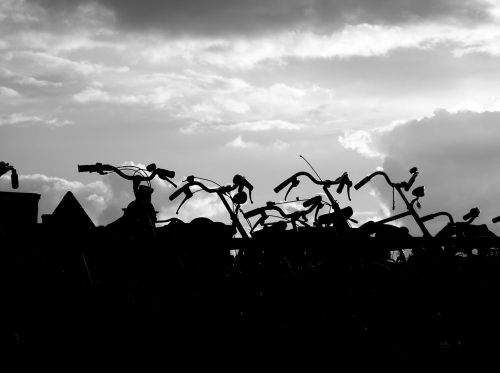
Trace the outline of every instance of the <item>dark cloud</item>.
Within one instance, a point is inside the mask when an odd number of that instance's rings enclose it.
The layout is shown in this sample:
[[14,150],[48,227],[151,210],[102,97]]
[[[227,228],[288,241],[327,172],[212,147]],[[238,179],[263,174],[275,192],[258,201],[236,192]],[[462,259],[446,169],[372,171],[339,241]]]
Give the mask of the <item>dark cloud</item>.
[[[500,159],[499,141],[500,137],[500,112],[486,112],[482,113],[464,112],[453,114],[440,110],[432,117],[410,122],[385,133],[374,139],[375,149],[387,155],[382,167],[394,181],[408,180],[410,167],[415,166],[419,168],[420,174],[415,185],[425,185],[426,195],[422,201],[422,214],[440,211],[448,211],[458,220],[473,207],[478,207],[482,212],[477,222],[489,224],[490,228],[500,234],[500,225],[491,225],[491,218],[500,215],[500,174],[498,170]],[[382,179],[373,183],[387,206],[392,207],[392,191]],[[433,231],[444,225],[445,220],[428,224]],[[396,199],[396,205],[399,210],[404,208],[403,201]]]
[[[411,1],[391,0],[268,0],[210,0],[198,1],[176,0],[98,0],[93,3],[98,3],[114,12],[118,22],[123,28],[133,30],[156,29],[176,34],[197,35],[216,35],[258,33],[265,33],[275,30],[305,28],[320,31],[330,31],[346,24],[369,23],[384,23],[393,24],[423,20],[440,20],[448,18],[455,21],[474,22],[488,18],[486,5],[470,0],[415,0]],[[30,0],[50,9],[51,12],[69,11],[78,5],[88,2],[87,0]]]

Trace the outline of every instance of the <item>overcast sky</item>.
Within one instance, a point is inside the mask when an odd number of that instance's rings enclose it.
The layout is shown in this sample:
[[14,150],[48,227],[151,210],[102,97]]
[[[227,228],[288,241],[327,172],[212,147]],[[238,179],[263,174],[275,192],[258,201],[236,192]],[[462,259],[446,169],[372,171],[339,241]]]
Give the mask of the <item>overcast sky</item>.
[[[40,214],[51,213],[67,190],[72,190],[96,224],[106,224],[119,217],[132,197],[130,184],[115,177],[77,173],[77,165],[99,162],[117,165],[154,163],[177,172],[176,182],[191,174],[230,184],[234,173],[243,174],[254,186],[254,207],[283,198],[271,189],[294,172],[309,169],[299,157],[302,153],[324,178],[335,179],[347,170],[354,183],[381,166],[396,182],[407,178],[410,167],[417,166],[420,172],[416,185],[426,185],[422,213],[449,211],[458,219],[472,207],[480,207],[481,221],[500,234],[500,227],[489,224],[500,211],[500,0],[264,0],[250,1],[226,0],[187,1],[155,0],[1,0],[0,5],[0,160],[14,164],[20,175],[20,191],[41,193]],[[396,211],[392,211],[392,190],[379,179],[360,190],[352,192],[352,202],[339,195],[340,205],[351,203],[360,221],[399,212],[405,206],[396,199]],[[203,215],[226,222],[230,221],[214,196],[200,194],[180,212],[184,220]],[[155,205],[162,219],[173,215],[177,204],[167,200],[172,188],[155,181]],[[310,197],[321,191],[304,182],[293,196]],[[0,190],[11,190],[6,175],[0,179]]]

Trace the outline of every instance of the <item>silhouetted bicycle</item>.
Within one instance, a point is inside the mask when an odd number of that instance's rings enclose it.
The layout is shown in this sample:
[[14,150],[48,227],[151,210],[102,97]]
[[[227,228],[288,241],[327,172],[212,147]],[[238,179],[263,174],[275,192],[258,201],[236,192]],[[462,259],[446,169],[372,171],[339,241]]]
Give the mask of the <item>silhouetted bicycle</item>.
[[[116,221],[108,225],[112,227],[117,225],[125,230],[132,229],[132,230],[139,229],[154,235],[155,232],[156,212],[151,202],[151,196],[154,190],[151,186],[151,180],[157,176],[161,179],[166,181],[175,187],[178,186],[170,179],[175,177],[175,172],[157,167],[154,163],[150,164],[144,169],[137,166],[130,165],[120,166],[116,167],[108,164],[97,163],[93,165],[78,165],[78,172],[96,172],[101,175],[115,173],[124,179],[133,181],[133,190],[135,198],[124,210],[124,215]],[[147,185],[142,185],[143,181]],[[122,223],[126,224],[122,228]]]
[[411,176],[408,181],[403,181],[398,183],[392,182],[386,173],[382,171],[377,171],[367,176],[357,183],[354,187],[357,191],[366,184],[374,177],[378,175],[383,176],[387,182],[393,189],[393,210],[395,206],[394,199],[394,190],[396,190],[404,202],[406,207],[407,211],[375,222],[369,222],[360,228],[376,232],[379,228],[384,226],[387,223],[398,220],[407,216],[412,216],[422,232],[424,237],[431,237],[431,235],[413,206],[416,204],[419,208],[419,199],[425,196],[425,188],[422,186],[417,187],[412,191],[413,199],[409,201],[403,191],[408,192],[413,185],[418,174],[418,169],[414,167],[410,169]]
[[317,219],[318,224],[334,226],[335,230],[338,234],[346,233],[350,228],[349,220],[352,215],[352,208],[341,209],[337,201],[335,200],[330,192],[329,188],[337,184],[337,193],[341,194],[345,187],[350,201],[350,188],[352,184],[346,171],[340,177],[333,181],[331,180],[318,180],[307,172],[298,172],[290,177],[274,188],[275,193],[278,193],[287,186],[290,185],[285,195],[285,200],[292,189],[298,186],[300,182],[299,177],[304,176],[310,179],[315,184],[321,186],[329,201],[329,204],[334,212],[318,216]]

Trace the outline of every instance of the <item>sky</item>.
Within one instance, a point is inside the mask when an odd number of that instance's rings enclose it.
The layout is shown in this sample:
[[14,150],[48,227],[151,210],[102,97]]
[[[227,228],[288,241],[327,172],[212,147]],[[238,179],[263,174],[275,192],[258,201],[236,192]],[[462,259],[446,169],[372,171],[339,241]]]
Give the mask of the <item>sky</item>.
[[[0,159],[15,166],[20,176],[20,192],[40,193],[39,215],[52,213],[64,194],[71,190],[97,225],[105,225],[120,217],[132,197],[132,185],[115,175],[78,174],[77,165],[94,163],[146,165],[150,163],[176,172],[175,181],[180,184],[190,174],[229,184],[234,174],[242,174],[254,185],[253,202],[242,207],[247,211],[268,201],[282,201],[285,193],[275,194],[272,189],[295,172],[311,170],[299,156],[304,155],[323,179],[335,179],[346,170],[354,184],[373,171],[383,169],[393,181],[408,180],[410,167],[418,166],[419,174],[415,186],[426,186],[420,214],[448,211],[458,220],[474,206],[482,210],[478,221],[500,235],[500,224],[493,225],[490,220],[500,214],[500,84],[500,1],[494,0],[207,0],[203,1],[123,0],[1,0],[0,5]],[[391,188],[379,177],[351,195],[353,201],[335,193],[341,206],[351,205],[359,222],[387,217],[404,210],[404,203],[396,198],[394,211]],[[200,215],[229,223],[229,217],[215,196],[200,192],[181,209],[178,217],[187,221]],[[174,189],[155,178],[153,202],[161,220],[175,215],[178,202],[167,199]],[[308,198],[322,191],[304,179],[292,197]],[[0,191],[11,191],[8,174],[0,178]],[[422,234],[408,218],[397,223],[408,226],[414,235]],[[433,234],[447,222],[439,220],[427,223]]]

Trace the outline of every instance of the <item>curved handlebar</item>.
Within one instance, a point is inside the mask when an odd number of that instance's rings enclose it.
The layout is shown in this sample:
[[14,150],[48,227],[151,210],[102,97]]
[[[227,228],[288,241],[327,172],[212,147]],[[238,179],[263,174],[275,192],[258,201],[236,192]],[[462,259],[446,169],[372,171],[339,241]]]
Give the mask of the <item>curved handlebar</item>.
[[213,193],[229,191],[236,188],[229,189],[228,187],[216,188],[209,188],[200,182],[196,181],[191,181],[174,191],[169,197],[170,200],[173,200],[183,193],[192,194],[192,193],[189,188],[192,186],[197,186],[209,193]]
[[295,174],[287,179],[279,185],[273,189],[277,193],[282,190],[285,186],[292,182],[293,182],[298,179],[299,176],[305,176],[309,178],[312,182],[318,185],[324,185],[328,183],[333,184],[333,182],[327,180],[323,181],[319,181],[317,180],[311,175],[307,172],[302,171]]
[[146,170],[150,172],[150,176],[135,175],[131,176],[124,173],[117,167],[107,164],[97,163],[93,165],[78,165],[78,172],[96,172],[102,175],[108,172],[115,172],[120,176],[125,179],[130,180],[137,182],[148,181],[152,180],[156,175],[162,179],[169,182],[177,188],[176,184],[169,179],[175,177],[175,172],[165,169],[157,168],[155,164],[151,164],[147,166]]
[[399,183],[395,183],[391,181],[387,174],[383,171],[376,171],[369,175],[364,178],[360,181],[354,186],[355,190],[358,190],[371,180],[374,176],[380,175],[384,177],[389,185],[394,188],[398,188],[402,187],[407,191],[410,189],[418,175],[418,171],[416,167],[414,167],[409,171],[413,174],[408,182],[404,181]]
[[395,184],[391,181],[386,173],[382,171],[377,171],[369,175],[364,178],[353,187],[357,190],[359,189],[367,183],[374,177],[378,175],[380,175],[384,177],[389,185],[392,186],[396,186],[396,184]]
[[275,193],[278,193],[283,189],[290,183],[294,181],[294,177],[292,177],[287,179],[281,183],[276,187],[273,189]]
[[350,194],[349,190],[352,185],[352,183],[348,176],[347,172],[345,172],[338,178],[334,181],[330,180],[318,180],[311,175],[307,172],[301,171],[291,176],[274,188],[274,193],[279,193],[283,189],[289,184],[291,183],[290,187],[286,194],[285,200],[292,188],[297,187],[299,183],[298,176],[305,176],[309,178],[314,184],[320,185],[327,188],[333,185],[338,185],[337,192],[340,193],[343,191],[344,186],[347,186],[347,192],[350,201]]
[[439,216],[444,216],[448,217],[449,220],[452,225],[454,224],[454,220],[451,214],[447,212],[436,212],[438,213],[431,214],[421,217],[422,222],[425,222],[433,219]]

